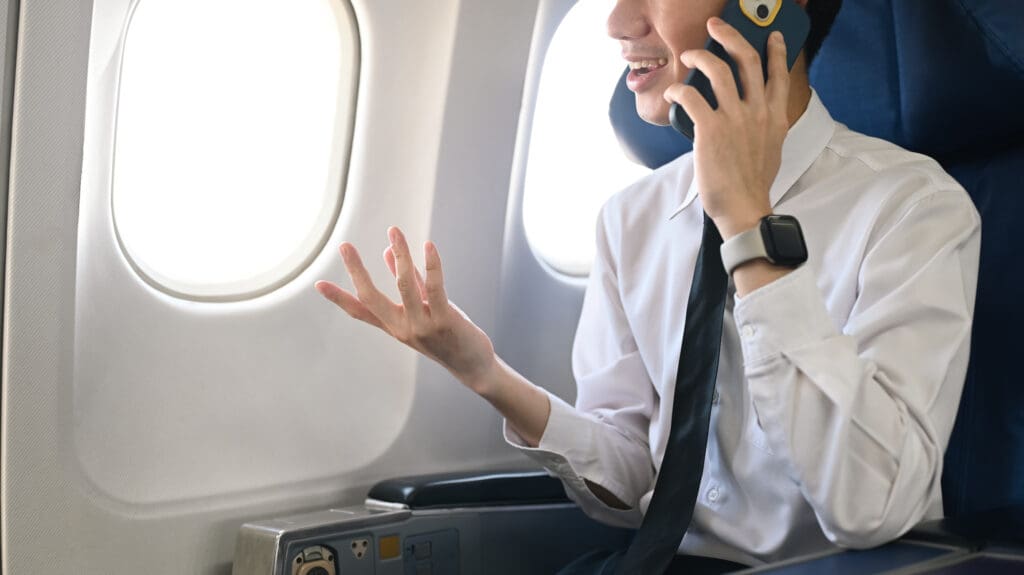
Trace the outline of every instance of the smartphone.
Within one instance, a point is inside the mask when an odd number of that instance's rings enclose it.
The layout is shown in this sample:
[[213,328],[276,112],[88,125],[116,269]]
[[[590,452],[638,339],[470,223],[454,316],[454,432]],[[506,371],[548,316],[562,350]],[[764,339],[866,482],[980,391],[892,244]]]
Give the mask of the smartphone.
[[[792,0],[729,0],[720,17],[740,32],[760,54],[766,82],[768,77],[768,65],[767,44],[769,35],[777,29],[783,34],[787,50],[787,66],[791,70],[806,40],[810,27],[810,21],[804,10]],[[693,69],[683,83],[695,87],[705,98],[713,109],[717,109],[718,105],[710,81],[700,70]],[[673,128],[691,140],[693,139],[694,124],[681,105],[673,103],[670,110],[670,121]],[[743,89],[737,64],[717,41],[709,38],[704,48],[722,59],[731,67],[741,98]]]

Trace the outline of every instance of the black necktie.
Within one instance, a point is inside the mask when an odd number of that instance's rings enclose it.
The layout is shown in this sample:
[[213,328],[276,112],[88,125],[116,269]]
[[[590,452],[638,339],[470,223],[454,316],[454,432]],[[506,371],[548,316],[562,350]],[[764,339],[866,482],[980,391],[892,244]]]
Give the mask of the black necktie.
[[701,247],[697,259],[688,301],[671,420],[671,430],[651,501],[641,526],[615,571],[620,575],[654,575],[664,573],[674,556],[681,540],[690,523],[703,470],[712,401],[716,380],[721,342],[727,279],[720,256],[721,236],[711,219],[705,214]]

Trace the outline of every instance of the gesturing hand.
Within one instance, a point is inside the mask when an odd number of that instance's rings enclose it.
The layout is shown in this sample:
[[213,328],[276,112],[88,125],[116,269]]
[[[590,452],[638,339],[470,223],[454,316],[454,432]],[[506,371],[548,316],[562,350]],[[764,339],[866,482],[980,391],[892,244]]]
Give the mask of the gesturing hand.
[[724,61],[707,50],[687,50],[680,55],[685,66],[700,69],[711,82],[719,107],[714,110],[695,88],[679,83],[668,88],[664,95],[666,101],[679,103],[694,121],[694,152],[695,178],[704,208],[725,238],[755,226],[761,218],[771,212],[769,191],[780,167],[782,146],[789,127],[788,110],[790,83],[785,44],[780,33],[773,33],[768,44],[768,81],[766,86],[760,55],[737,30],[719,18],[711,18],[707,25],[712,38],[719,42],[737,63],[744,93],[741,99],[732,71]]
[[356,296],[329,281],[318,281],[315,285],[318,292],[354,318],[375,326],[407,345],[441,364],[466,385],[478,393],[482,393],[488,371],[494,367],[496,359],[492,342],[482,330],[470,321],[460,309],[448,300],[445,291],[440,257],[435,245],[429,241],[424,244],[426,281],[413,264],[405,237],[398,228],[392,227],[387,231],[391,244],[384,252],[384,259],[396,281],[402,303],[397,305],[374,285],[355,247],[347,242],[342,243],[339,250],[356,291]]

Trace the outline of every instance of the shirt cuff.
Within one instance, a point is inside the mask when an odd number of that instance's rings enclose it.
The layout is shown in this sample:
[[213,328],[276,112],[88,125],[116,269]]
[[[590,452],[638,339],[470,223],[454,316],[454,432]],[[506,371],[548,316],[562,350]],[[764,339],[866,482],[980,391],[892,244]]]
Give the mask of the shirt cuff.
[[520,450],[552,472],[564,478],[577,476],[568,460],[571,455],[577,448],[572,440],[573,436],[574,421],[578,416],[576,409],[554,394],[547,392],[550,403],[550,413],[545,430],[537,447],[530,447],[521,436],[512,429],[507,420],[503,420],[503,435],[508,444]]
[[512,429],[507,420],[503,420],[503,434],[506,442],[537,462],[563,481],[571,498],[587,512],[599,507],[601,517],[597,517],[613,524],[632,525],[633,521],[625,518],[634,513],[635,509],[619,510],[608,506],[589,490],[584,478],[599,484],[621,500],[627,502],[626,492],[619,483],[600,473],[596,454],[585,452],[587,441],[581,441],[581,437],[590,431],[585,417],[573,407],[554,394],[547,392],[550,400],[551,409],[546,428],[537,447],[531,447]]
[[799,349],[835,334],[836,329],[828,313],[810,266],[805,264],[792,272],[736,300],[734,316],[747,366],[760,363],[789,350]]

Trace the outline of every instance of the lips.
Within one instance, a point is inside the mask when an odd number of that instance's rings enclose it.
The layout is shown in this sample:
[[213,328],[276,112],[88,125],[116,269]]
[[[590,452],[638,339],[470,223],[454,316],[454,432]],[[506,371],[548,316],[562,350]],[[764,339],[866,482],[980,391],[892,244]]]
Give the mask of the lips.
[[632,60],[628,62],[631,69],[640,71],[657,69],[667,65],[667,58],[646,58],[644,59]]
[[632,57],[628,58],[630,70],[627,76],[627,87],[634,92],[640,92],[653,83],[669,62],[666,58],[653,57],[649,58]]

